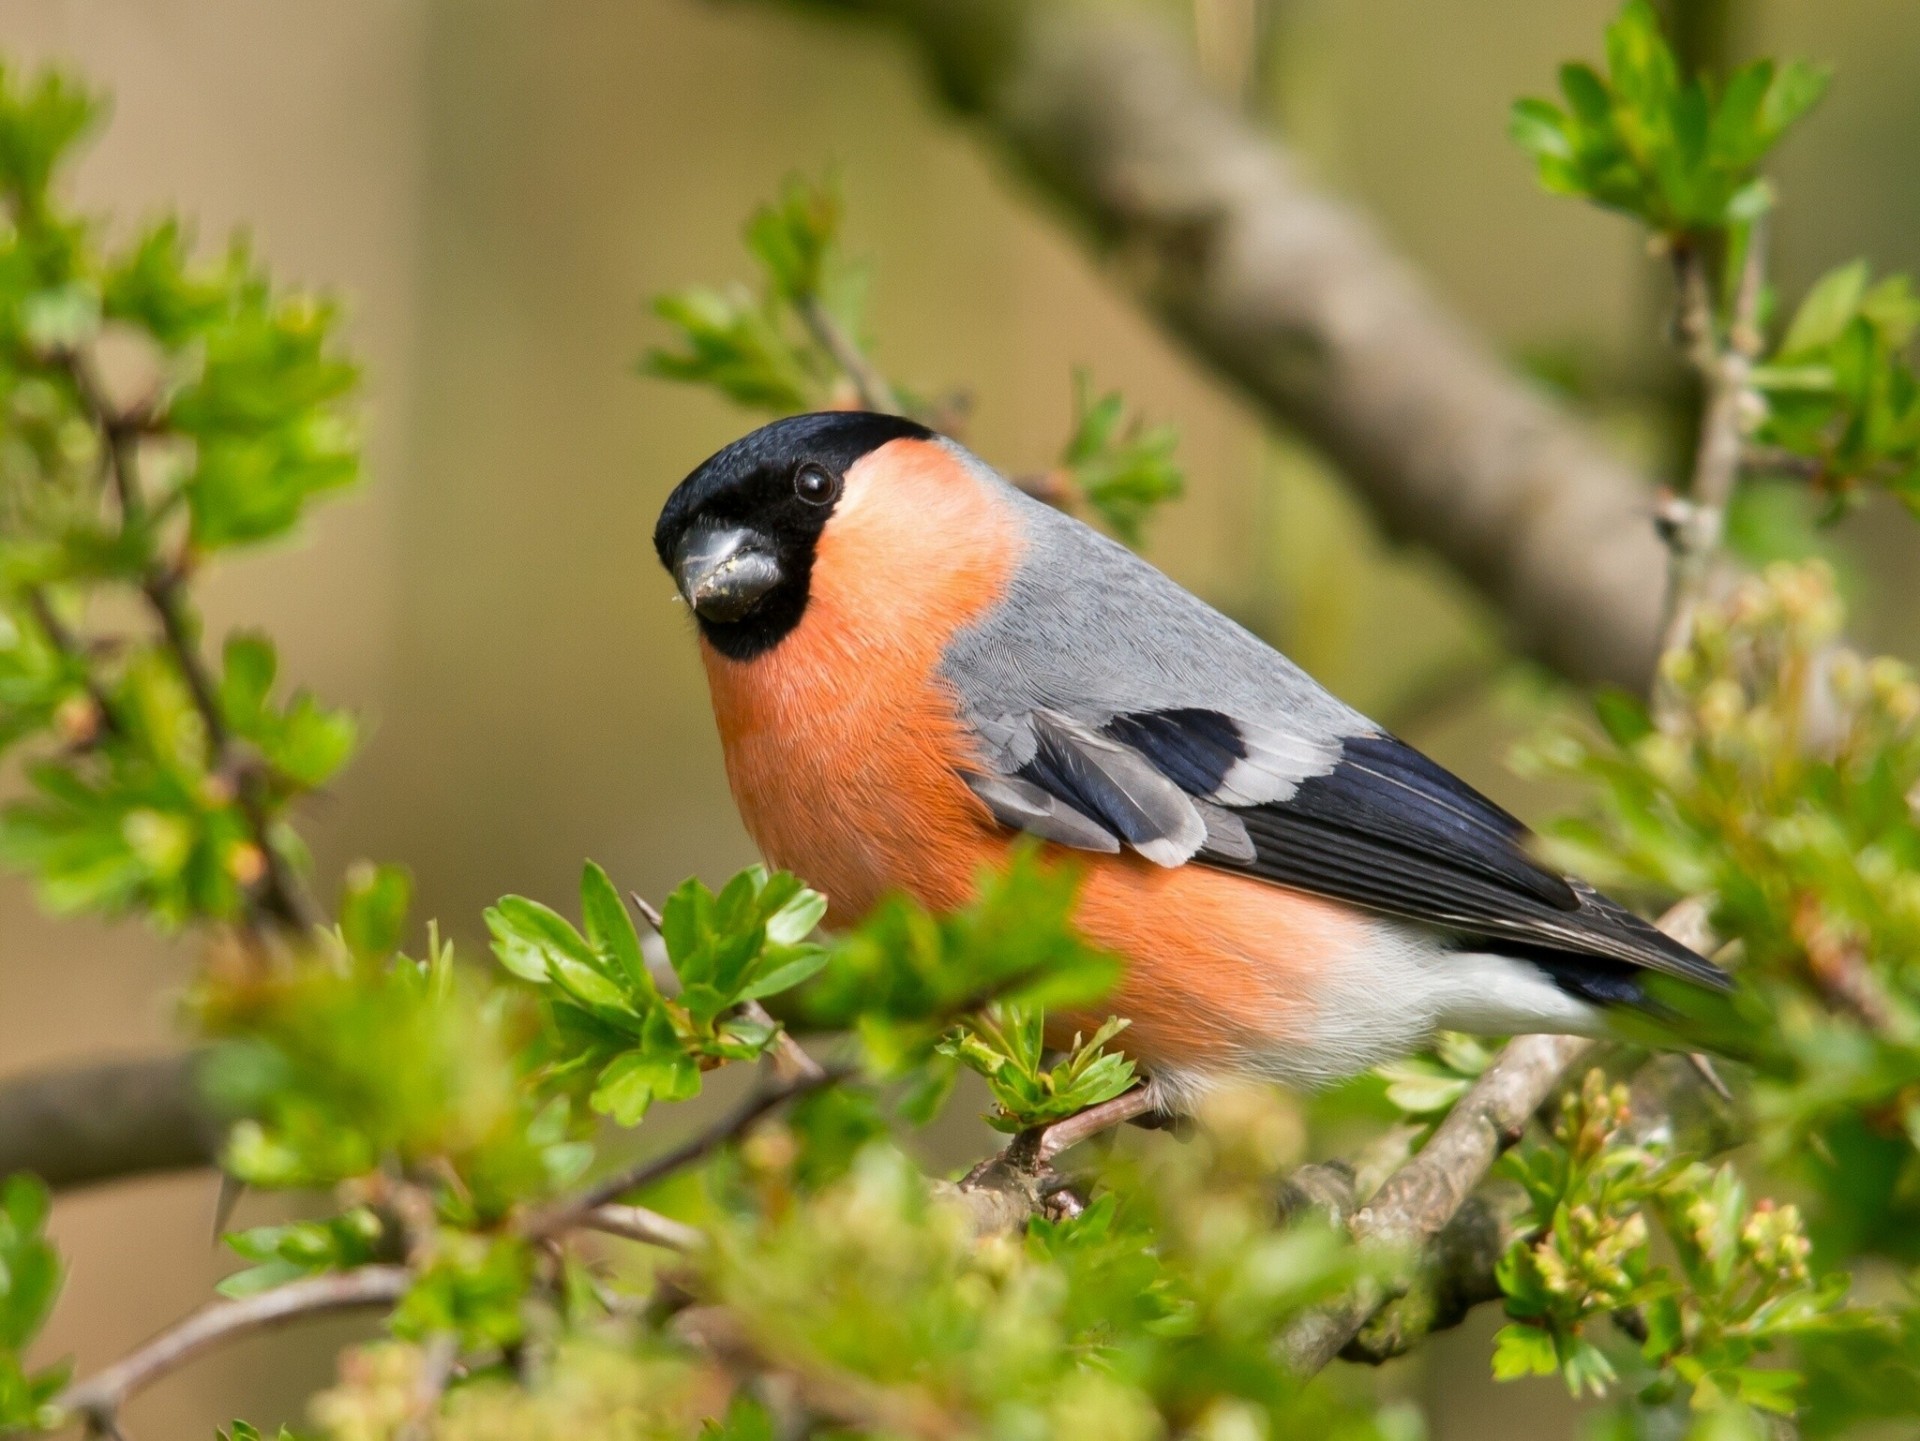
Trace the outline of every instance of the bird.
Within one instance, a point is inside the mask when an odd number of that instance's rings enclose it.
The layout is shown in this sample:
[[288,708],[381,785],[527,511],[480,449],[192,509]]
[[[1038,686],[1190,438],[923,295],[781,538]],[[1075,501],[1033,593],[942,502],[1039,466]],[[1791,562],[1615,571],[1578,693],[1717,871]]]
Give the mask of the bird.
[[[1658,1009],[1646,986],[1655,973],[1707,991],[1730,984],[1719,968],[1594,888],[1535,859],[1526,826],[1499,805],[1332,694],[1281,653],[1095,528],[1028,495],[956,441],[900,415],[835,410],[777,419],[702,461],[669,495],[655,528],[654,547],[693,616],[730,788],[746,829],[767,861],[825,892],[828,928],[853,925],[894,892],[941,912],[971,901],[984,868],[1003,867],[1020,844],[1071,857],[1083,868],[1072,919],[1085,938],[1123,963],[1106,1008],[1129,1022],[1116,1043],[1144,1073],[1158,1110],[1188,1113],[1219,1087],[1263,1081],[1316,1090],[1417,1050],[1436,1032],[1604,1034],[1617,1011]],[[1050,1043],[1105,1017],[1068,1012],[1047,1018]]]

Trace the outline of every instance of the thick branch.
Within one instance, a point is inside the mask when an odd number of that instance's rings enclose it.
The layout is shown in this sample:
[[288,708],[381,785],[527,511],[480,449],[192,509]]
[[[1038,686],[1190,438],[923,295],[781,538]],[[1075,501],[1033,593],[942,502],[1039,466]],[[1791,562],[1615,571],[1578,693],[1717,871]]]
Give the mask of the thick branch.
[[194,1057],[182,1055],[79,1066],[29,1074],[0,1083],[0,1177],[16,1172],[33,1172],[55,1190],[150,1172],[200,1168],[215,1162],[220,1129],[201,1101],[193,1078]]
[[1644,684],[1658,643],[1664,562],[1642,479],[1492,355],[1419,282],[1356,211],[1305,183],[1283,146],[1217,100],[1170,43],[1137,17],[1067,0],[812,0],[815,7],[895,21],[915,42],[948,100],[983,127],[1084,229],[1122,283],[1202,358],[1281,420],[1307,434],[1346,474],[1392,534],[1432,546],[1507,617],[1518,645],[1575,678]]
[[[1513,1040],[1455,1106],[1422,1150],[1390,1177],[1350,1221],[1349,1229],[1360,1244],[1390,1250],[1415,1250],[1428,1246],[1447,1229],[1500,1153],[1516,1142],[1568,1067],[1591,1047],[1592,1042],[1576,1037],[1535,1035]],[[1361,1284],[1339,1302],[1303,1318],[1282,1338],[1282,1348],[1290,1363],[1303,1374],[1314,1373],[1338,1356],[1390,1296],[1377,1281]]]
[[279,1326],[297,1318],[345,1310],[392,1305],[404,1295],[412,1279],[409,1269],[398,1266],[369,1266],[352,1271],[309,1278],[248,1297],[209,1305],[166,1330],[127,1357],[70,1388],[56,1403],[62,1411],[84,1418],[93,1429],[112,1434],[117,1413],[132,1395],[210,1348],[238,1336]]

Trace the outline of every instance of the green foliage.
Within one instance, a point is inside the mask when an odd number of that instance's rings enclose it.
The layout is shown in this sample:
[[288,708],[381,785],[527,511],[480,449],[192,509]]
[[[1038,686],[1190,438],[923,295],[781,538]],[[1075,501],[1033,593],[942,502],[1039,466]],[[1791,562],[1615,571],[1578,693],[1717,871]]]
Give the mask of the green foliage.
[[686,1100],[700,1093],[702,1069],[725,1061],[753,1060],[764,1052],[778,1032],[769,1022],[737,1012],[741,1004],[790,990],[826,964],[826,950],[808,939],[824,914],[827,901],[791,875],[753,867],[737,875],[716,895],[695,878],[668,897],[661,917],[666,959],[679,986],[673,996],[663,994],[648,967],[636,929],[605,871],[589,862],[582,879],[583,935],[559,915],[536,902],[510,896],[486,914],[496,957],[521,979],[548,986],[556,1058],[547,1073],[556,1080],[578,1080],[590,1089],[589,1105],[624,1126],[638,1125],[654,1100]]
[[[46,1320],[62,1283],[62,1268],[56,1252],[43,1233],[51,1205],[47,1189],[33,1176],[15,1175],[0,1183],[0,1433],[49,1427],[58,1419],[54,1399],[66,1383],[70,1368],[64,1364],[29,1370],[24,1355]],[[9,137],[0,128],[0,166],[9,163],[5,151]]]
[[1174,1434],[1360,1437],[1407,1434],[1324,1388],[1305,1388],[1270,1356],[1271,1338],[1289,1320],[1353,1282],[1358,1272],[1354,1253],[1321,1228],[1276,1231],[1270,1223],[1271,1098],[1244,1097],[1217,1113],[1189,1146],[1156,1138],[1106,1172],[1107,1195],[1077,1217],[1037,1225],[1025,1240],[979,1241],[896,1150],[872,1146],[828,1189],[717,1229],[713,1249],[697,1265],[697,1289],[742,1321],[745,1343],[784,1373],[835,1380],[847,1430],[864,1435],[913,1433],[943,1414],[961,1435],[1008,1438],[1076,1433],[1124,1438]]
[[[1802,1377],[1790,1370],[1751,1364],[1787,1342],[1860,1330],[1873,1324],[1865,1313],[1844,1309],[1848,1280],[1838,1275],[1816,1282],[1808,1267],[1810,1248],[1794,1206],[1748,1205],[1744,1186],[1730,1165],[1715,1169],[1671,1157],[1658,1139],[1634,1140],[1627,1091],[1595,1069],[1566,1101],[1554,1130],[1555,1146],[1537,1145],[1508,1158],[1506,1168],[1528,1193],[1533,1239],[1516,1245],[1503,1259],[1498,1274],[1512,1323],[1498,1335],[1493,1367],[1502,1378],[1560,1370],[1572,1392],[1603,1394],[1617,1378],[1616,1362],[1588,1328],[1611,1318],[1636,1342],[1641,1402],[1664,1405],[1682,1398],[1696,1412],[1737,1406],[1790,1415]],[[1656,1225],[1675,1264],[1659,1264],[1652,1241]]]
[[1145,522],[1160,505],[1180,497],[1184,491],[1184,474],[1174,459],[1179,433],[1170,425],[1146,426],[1138,416],[1129,417],[1123,396],[1117,391],[1094,396],[1090,375],[1083,369],[1075,375],[1075,413],[1073,430],[1059,462],[1074,493],[1125,543],[1139,547]]
[[1826,85],[1826,72],[1806,64],[1754,60],[1716,86],[1705,78],[1682,76],[1651,0],[1630,0],[1606,32],[1607,74],[1579,62],[1564,65],[1559,76],[1566,106],[1539,99],[1520,100],[1513,108],[1509,133],[1535,158],[1541,182],[1549,191],[1581,197],[1633,216],[1662,234],[1681,235],[1747,225],[1772,205],[1772,190],[1757,168],[1791,125],[1819,99]]
[[1920,512],[1920,387],[1906,353],[1920,317],[1920,305],[1906,276],[1891,276],[1869,285],[1866,263],[1857,261],[1826,274],[1806,295],[1767,365],[1756,368],[1753,379],[1767,406],[1754,438],[1813,464],[1813,482],[1841,503],[1869,484],[1887,489],[1911,511]]
[[391,1250],[384,1223],[372,1209],[358,1205],[337,1216],[321,1220],[258,1227],[222,1238],[243,1259],[257,1263],[222,1280],[216,1288],[222,1296],[246,1297],[316,1272],[345,1270],[381,1259]]
[[1920,826],[1912,801],[1920,782],[1920,682],[1896,660],[1866,660],[1837,644],[1842,613],[1825,566],[1774,567],[1701,616],[1689,646],[1665,662],[1675,701],[1662,725],[1635,702],[1613,696],[1600,714],[1605,737],[1558,734],[1522,757],[1530,770],[1586,781],[1595,800],[1589,813],[1553,828],[1557,856],[1601,880],[1662,895],[1710,895],[1716,931],[1738,939],[1742,990],[1720,1042],[1760,1067],[1757,1099],[1772,1160],[1815,1188],[1811,1201],[1815,1237],[1839,1254],[1866,1246],[1914,1261],[1919,1130],[1903,1125],[1920,1056],[1920,981],[1909,959],[1920,952]]
[[[267,1441],[262,1432],[246,1421],[236,1419],[230,1427],[217,1432],[218,1441]],[[296,1441],[294,1434],[284,1425],[276,1434],[275,1441]]]
[[853,346],[861,341],[866,287],[864,268],[846,259],[841,244],[844,205],[837,183],[830,179],[816,186],[790,176],[777,203],[757,210],[745,226],[744,242],[759,271],[758,289],[692,287],[658,297],[654,309],[673,331],[679,348],[655,348],[642,359],[641,370],[659,377],[714,388],[741,406],[781,414],[849,406],[861,400],[855,381],[823,336],[822,320]]
[[[194,998],[200,1026],[217,1041],[206,1065],[206,1087],[219,1105],[240,1119],[230,1133],[223,1164],[238,1179],[263,1187],[326,1187],[349,1182],[384,1189],[380,1175],[399,1175],[422,1190],[439,1216],[453,1223],[485,1224],[579,1176],[591,1153],[577,1137],[565,1098],[543,1099],[530,1082],[532,1046],[539,1032],[536,1010],[517,992],[484,988],[456,969],[450,948],[436,945],[428,962],[367,963],[346,957],[320,957],[286,970],[208,975]],[[274,1249],[277,1260],[294,1261],[315,1238],[305,1234],[293,1251]],[[325,1244],[345,1245],[354,1229],[349,1225]]]
[[1442,1032],[1435,1037],[1431,1052],[1384,1064],[1375,1070],[1387,1083],[1385,1099],[1401,1112],[1411,1117],[1435,1121],[1444,1116],[1491,1063],[1494,1052],[1485,1041],[1458,1033]]
[[1117,1097],[1134,1085],[1134,1066],[1122,1056],[1104,1049],[1126,1026],[1126,1021],[1111,1017],[1086,1040],[1075,1032],[1062,1060],[1050,1066],[1043,1063],[1044,1013],[1036,1008],[995,1004],[968,1018],[941,1047],[941,1053],[956,1058],[985,1078],[998,1110],[987,1117],[989,1124],[1002,1131],[1016,1132],[1058,1120]]
[[452,1228],[440,1228],[432,1237],[416,1281],[392,1316],[391,1329],[401,1339],[424,1340],[438,1336],[452,1337],[462,1350],[484,1352],[517,1344],[525,1334],[533,1272],[533,1255],[529,1244],[518,1236],[488,1236]]
[[982,872],[976,901],[947,915],[933,915],[899,897],[882,904],[858,929],[835,946],[825,970],[800,1000],[807,1019],[821,1028],[856,1030],[871,1066],[880,1074],[900,1074],[935,1059],[939,1043],[957,1020],[994,1002],[1012,1008],[1076,1008],[1101,999],[1118,976],[1116,960],[1088,946],[1073,929],[1072,914],[1079,878],[1075,867],[1043,862],[1036,847],[1022,847],[1002,872]]

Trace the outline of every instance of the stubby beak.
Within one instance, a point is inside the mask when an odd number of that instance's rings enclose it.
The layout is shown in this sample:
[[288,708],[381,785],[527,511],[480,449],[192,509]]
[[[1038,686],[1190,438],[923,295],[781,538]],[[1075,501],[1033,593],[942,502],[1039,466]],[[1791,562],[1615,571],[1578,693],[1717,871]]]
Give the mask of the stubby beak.
[[714,529],[696,525],[684,535],[675,553],[673,572],[681,593],[700,618],[719,623],[737,621],[749,613],[756,604],[784,578],[778,560],[765,549],[756,534],[740,528]]

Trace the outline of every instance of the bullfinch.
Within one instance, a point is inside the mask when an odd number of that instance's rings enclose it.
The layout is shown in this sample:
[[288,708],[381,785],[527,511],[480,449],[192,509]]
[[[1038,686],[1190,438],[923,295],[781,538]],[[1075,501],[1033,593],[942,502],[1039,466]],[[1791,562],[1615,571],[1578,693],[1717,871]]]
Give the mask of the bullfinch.
[[[1026,495],[959,444],[897,415],[833,411],[775,421],[711,456],[674,489],[658,521],[654,545],[694,615],[732,794],[763,855],[827,893],[829,925],[850,924],[895,890],[939,910],[967,903],[981,874],[1025,835],[1084,861],[1075,921],[1088,939],[1123,958],[1123,977],[1106,1008],[1132,1022],[1118,1041],[1150,1076],[1156,1105],[1181,1111],[1222,1081],[1260,1079],[1316,1087],[1415,1049],[1434,1031],[1597,1033],[1609,1007],[1646,1007],[1645,972],[1724,988],[1718,968],[1583,882],[1545,868],[1526,852],[1526,828],[1498,805],[1337,698],[1277,651],[1093,528]],[[1057,1017],[1062,1036],[1100,1016]]]

